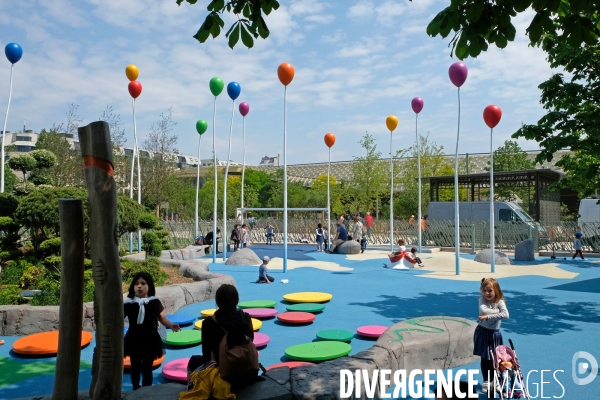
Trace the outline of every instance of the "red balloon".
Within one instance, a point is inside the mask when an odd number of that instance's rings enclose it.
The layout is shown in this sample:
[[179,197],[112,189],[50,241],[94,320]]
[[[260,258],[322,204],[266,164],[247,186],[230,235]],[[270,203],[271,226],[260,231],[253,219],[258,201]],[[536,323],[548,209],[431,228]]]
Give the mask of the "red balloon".
[[135,80],[131,81],[128,85],[128,90],[131,96],[135,99],[140,96],[140,95],[142,91],[142,87],[141,83]]
[[499,106],[493,105],[489,105],[484,109],[483,116],[485,122],[488,127],[493,128],[500,122],[502,115],[502,111]]
[[327,133],[324,137],[324,139],[326,146],[330,148],[334,145],[336,138],[334,134],[332,133]]

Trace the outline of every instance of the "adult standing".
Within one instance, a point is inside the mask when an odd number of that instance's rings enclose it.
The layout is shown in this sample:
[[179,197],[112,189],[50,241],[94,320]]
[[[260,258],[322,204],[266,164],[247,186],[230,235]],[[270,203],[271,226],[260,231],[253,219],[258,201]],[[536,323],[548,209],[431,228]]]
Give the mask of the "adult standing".
[[371,235],[371,228],[373,224],[373,218],[370,214],[370,212],[367,212],[366,215],[365,219],[365,223],[367,231],[367,235],[370,239]]
[[358,216],[357,215],[354,219],[354,223],[352,229],[352,240],[354,240],[360,243],[362,239],[363,233],[363,225]]

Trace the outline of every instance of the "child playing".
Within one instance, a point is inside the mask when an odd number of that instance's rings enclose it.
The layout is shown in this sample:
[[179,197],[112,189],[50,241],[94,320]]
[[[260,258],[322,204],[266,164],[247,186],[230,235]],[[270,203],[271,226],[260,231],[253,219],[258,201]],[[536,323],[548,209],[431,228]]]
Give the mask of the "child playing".
[[399,239],[397,242],[398,246],[399,246],[398,250],[392,253],[392,255],[399,255],[404,252],[406,252],[406,249],[405,242],[403,239]]
[[316,230],[316,236],[317,250],[318,252],[322,252],[323,250],[324,236],[324,231],[321,223],[319,223]]
[[493,367],[493,362],[490,355],[489,343],[491,338],[494,350],[498,346],[503,344],[502,336],[499,330],[501,324],[501,320],[509,318],[509,313],[505,303],[503,294],[496,279],[492,278],[483,278],[480,287],[481,296],[479,299],[479,311],[478,324],[474,334],[474,349],[473,354],[481,357],[481,370],[483,377],[482,389],[484,393],[494,393],[494,390],[500,391],[500,387],[490,383],[494,376]]
[[575,232],[574,246],[575,252],[575,253],[572,258],[574,260],[577,255],[579,255],[583,261],[585,259],[582,253],[582,241],[581,243],[582,233],[580,232]]
[[238,224],[237,223],[231,233],[230,239],[234,242],[234,252],[238,250],[240,242],[240,225]]
[[272,241],[274,234],[274,228],[271,223],[272,222],[267,222],[266,231],[266,245],[272,245]]
[[417,249],[416,247],[412,247],[410,253],[411,253],[411,257],[416,261],[419,267],[423,267],[423,265],[422,261],[417,255]]
[[274,282],[274,278],[268,275],[267,263],[268,264],[270,260],[269,256],[264,256],[262,265],[259,268],[259,277],[257,281],[257,283],[270,283]]
[[325,226],[321,229],[323,229],[323,235],[324,239],[323,246],[323,250],[328,250],[329,242],[329,235],[327,226]]
[[249,242],[249,229],[247,225],[243,223],[242,227],[241,242],[241,246],[242,248],[246,248]]
[[124,315],[129,319],[129,328],[124,339],[124,355],[130,357],[131,365],[130,374],[133,390],[140,389],[140,372],[142,376],[142,386],[151,386],[153,381],[153,363],[156,358],[162,357],[163,353],[162,341],[158,331],[158,321],[166,327],[176,332],[180,330],[179,325],[171,323],[165,316],[163,304],[155,296],[155,288],[152,276],[146,272],[139,272],[134,277],[129,287],[128,300],[124,302]]

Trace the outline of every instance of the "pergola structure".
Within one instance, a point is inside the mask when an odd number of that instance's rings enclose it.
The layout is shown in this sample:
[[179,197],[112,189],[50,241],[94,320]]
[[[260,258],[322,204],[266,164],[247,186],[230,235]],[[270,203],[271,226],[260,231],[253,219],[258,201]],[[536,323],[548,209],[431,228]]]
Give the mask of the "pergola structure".
[[[519,188],[526,189],[528,198],[522,199],[524,202],[529,201],[529,213],[534,220],[546,223],[560,222],[561,190],[551,190],[550,186],[558,181],[564,174],[558,171],[547,169],[535,169],[533,170],[494,172],[494,189],[501,188]],[[477,173],[475,174],[458,175],[459,189],[467,189],[467,198],[471,201],[487,201],[490,184],[490,173]],[[430,186],[430,201],[440,201],[440,189],[454,189],[454,176],[423,177],[424,183],[429,182]]]

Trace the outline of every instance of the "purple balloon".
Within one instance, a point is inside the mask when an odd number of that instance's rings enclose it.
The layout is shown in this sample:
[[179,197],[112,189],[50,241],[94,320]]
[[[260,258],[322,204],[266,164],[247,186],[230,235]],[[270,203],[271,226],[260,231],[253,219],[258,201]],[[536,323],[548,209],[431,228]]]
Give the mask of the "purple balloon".
[[248,103],[247,102],[243,102],[239,104],[239,110],[241,114],[241,115],[245,117],[249,112],[250,111],[250,107]]
[[449,73],[449,77],[451,81],[456,87],[460,87],[463,85],[467,78],[468,73],[468,69],[466,65],[462,62],[456,62],[451,65],[448,72]]
[[423,99],[419,97],[415,97],[411,102],[411,106],[413,110],[416,114],[419,114],[423,108],[424,107],[424,103]]

